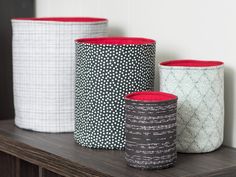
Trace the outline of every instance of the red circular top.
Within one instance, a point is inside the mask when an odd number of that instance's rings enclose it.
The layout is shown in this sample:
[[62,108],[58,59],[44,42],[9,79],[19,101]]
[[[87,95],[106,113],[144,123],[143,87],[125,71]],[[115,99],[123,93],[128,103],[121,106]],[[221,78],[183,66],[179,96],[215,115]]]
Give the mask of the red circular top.
[[176,97],[175,95],[163,92],[155,91],[143,91],[139,92],[134,92],[125,96],[125,100],[139,101],[150,102],[157,102],[173,100],[177,99],[177,95]]
[[174,66],[191,67],[205,67],[216,66],[223,65],[224,63],[220,61],[211,61],[195,60],[169,60],[171,61],[161,62],[160,65],[165,66]]
[[78,39],[74,41],[81,43],[94,44],[101,44],[110,45],[108,44],[117,45],[124,45],[137,44],[135,45],[142,44],[154,44],[155,42],[155,40],[145,38],[133,37],[102,37],[98,38],[88,38]]
[[43,17],[39,18],[16,18],[13,20],[21,20],[38,21],[46,21],[63,22],[98,22],[107,21],[107,19],[103,18],[86,17]]

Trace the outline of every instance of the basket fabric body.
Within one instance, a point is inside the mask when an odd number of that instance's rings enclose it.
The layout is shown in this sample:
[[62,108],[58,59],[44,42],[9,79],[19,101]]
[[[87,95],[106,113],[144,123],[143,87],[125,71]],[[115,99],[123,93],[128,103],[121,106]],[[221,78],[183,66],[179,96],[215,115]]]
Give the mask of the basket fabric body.
[[107,21],[91,22],[56,21],[26,20],[22,19],[20,20],[12,20],[13,32],[13,61],[14,95],[15,117],[15,124],[19,127],[36,131],[45,132],[70,132],[74,131],[74,111],[75,59],[75,47],[74,40],[77,38],[94,37],[106,35]]
[[177,99],[173,100],[158,102],[143,102],[128,100],[126,100],[125,108],[126,126],[126,137],[125,154],[125,158],[129,166],[138,168],[151,169],[158,169],[167,168],[173,166],[176,162],[177,157],[176,146],[176,119]]
[[223,140],[224,114],[224,70],[223,64],[218,66],[188,67],[174,66],[167,66],[159,65],[160,73],[160,90],[166,92],[172,93],[178,96],[177,125],[177,151],[188,153],[200,153],[209,152],[215,150],[222,144]]
[[76,115],[75,130],[74,136],[76,141],[82,145],[92,148],[119,149],[124,148],[124,95],[134,91],[145,90],[150,90],[154,88],[155,44],[139,45],[132,45],[94,44],[79,43],[78,41],[77,45],[76,87],[76,106],[75,111]]

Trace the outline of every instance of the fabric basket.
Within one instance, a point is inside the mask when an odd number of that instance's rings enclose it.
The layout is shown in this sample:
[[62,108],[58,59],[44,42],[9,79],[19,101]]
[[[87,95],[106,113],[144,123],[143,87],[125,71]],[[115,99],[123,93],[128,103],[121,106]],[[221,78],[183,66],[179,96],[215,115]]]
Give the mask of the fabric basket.
[[76,118],[74,136],[76,141],[83,146],[94,148],[117,149],[122,149],[124,145],[124,95],[135,91],[150,90],[154,88],[155,46],[155,41],[150,39],[122,37],[109,37],[107,38],[99,38],[81,39],[76,41],[76,52],[77,56],[76,73],[76,95],[75,120]]
[[222,144],[223,140],[224,114],[224,66],[223,62],[217,61],[182,60],[175,60],[171,61],[163,62],[159,64],[160,74],[160,90],[178,95],[177,134],[177,149],[179,152],[192,153],[203,153],[212,151],[216,149]]
[[13,75],[14,95],[15,117],[15,123],[18,127],[31,130],[43,132],[72,132],[74,129],[74,112],[75,58],[75,48],[74,39],[79,38],[105,36],[107,32],[107,20],[100,18],[68,18],[61,18],[21,18],[12,20],[13,34]]
[[171,167],[175,164],[177,158],[176,145],[176,120],[177,98],[175,95],[157,91],[149,92],[135,92],[130,94],[125,97],[125,117],[126,121],[125,128],[126,135],[125,156],[128,165],[133,167],[147,169],[159,169]]

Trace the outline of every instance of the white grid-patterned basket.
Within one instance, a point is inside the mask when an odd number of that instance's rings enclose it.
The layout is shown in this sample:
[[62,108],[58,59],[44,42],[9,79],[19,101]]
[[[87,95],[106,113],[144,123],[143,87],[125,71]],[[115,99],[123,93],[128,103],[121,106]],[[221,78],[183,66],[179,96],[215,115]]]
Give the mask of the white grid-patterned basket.
[[21,18],[21,19],[12,19],[13,35],[13,73],[14,95],[15,117],[15,123],[18,127],[43,132],[70,132],[74,131],[74,107],[75,63],[75,44],[74,40],[78,38],[105,36],[107,35],[107,20],[99,18]]
[[178,96],[177,123],[177,149],[179,152],[192,153],[201,153],[213,151],[219,147],[223,142],[224,114],[224,66],[223,62],[217,61],[182,60],[174,60],[160,63],[160,90],[163,91],[172,93]]

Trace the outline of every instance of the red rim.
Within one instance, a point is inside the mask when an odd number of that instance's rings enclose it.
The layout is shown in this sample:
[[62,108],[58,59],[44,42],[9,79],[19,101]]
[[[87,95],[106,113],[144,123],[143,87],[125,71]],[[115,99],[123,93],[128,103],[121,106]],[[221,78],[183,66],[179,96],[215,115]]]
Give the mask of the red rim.
[[63,22],[98,22],[107,21],[107,19],[103,18],[86,17],[43,17],[39,18],[14,18],[14,20],[21,20],[38,21],[46,21]]
[[174,66],[179,67],[177,66],[184,67],[206,67],[219,66],[224,64],[223,62],[219,61],[211,61],[195,60],[169,60],[171,61],[161,62],[160,65],[163,66],[169,66],[176,67]]
[[148,102],[159,102],[166,101],[175,100],[177,99],[177,95],[176,97],[175,95],[163,92],[155,91],[141,91],[139,92],[134,92],[125,96],[125,100],[139,101]]
[[132,44],[136,45],[153,44],[155,43],[155,40],[145,38],[133,37],[104,37],[100,38],[86,38],[74,40],[79,43],[95,44],[112,45],[132,45]]

